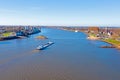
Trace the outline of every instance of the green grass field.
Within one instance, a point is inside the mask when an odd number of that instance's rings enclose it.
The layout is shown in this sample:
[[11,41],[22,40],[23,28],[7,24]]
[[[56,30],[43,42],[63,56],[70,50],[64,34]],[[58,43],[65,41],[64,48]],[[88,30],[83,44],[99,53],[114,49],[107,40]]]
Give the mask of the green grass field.
[[96,36],[96,34],[90,33],[89,36],[97,37]]
[[7,33],[3,33],[2,36],[4,37],[8,37],[12,35],[12,32],[5,32]]
[[112,44],[118,46],[120,46],[120,41],[118,41],[114,39],[105,39],[104,41]]

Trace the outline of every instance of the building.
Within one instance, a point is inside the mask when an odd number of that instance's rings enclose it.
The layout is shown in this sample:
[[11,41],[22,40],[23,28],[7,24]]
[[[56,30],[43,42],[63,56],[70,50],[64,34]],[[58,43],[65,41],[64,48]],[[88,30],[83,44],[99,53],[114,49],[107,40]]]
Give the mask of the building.
[[99,27],[90,27],[89,26],[88,31],[92,33],[97,33],[95,34],[99,33]]

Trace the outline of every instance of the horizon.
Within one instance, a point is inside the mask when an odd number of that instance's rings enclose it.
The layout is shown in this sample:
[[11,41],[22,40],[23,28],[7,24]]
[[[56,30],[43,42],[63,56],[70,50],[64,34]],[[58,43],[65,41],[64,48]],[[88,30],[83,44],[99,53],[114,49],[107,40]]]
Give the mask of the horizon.
[[119,6],[120,1],[118,0],[110,0],[112,1],[106,0],[102,0],[98,1],[94,0],[57,0],[30,0],[32,1],[27,0],[23,1],[25,0],[5,0],[0,2],[0,21],[0,25],[35,25],[52,26],[120,26],[119,20],[120,22],[120,15],[119,17],[120,12],[119,10],[120,4]]
[[94,26],[90,25],[92,26],[68,26],[62,25],[64,26],[56,25],[0,25],[0,27],[5,26],[9,27],[18,26],[34,26],[47,27],[111,27],[115,28],[116,27],[120,27],[120,26],[98,26],[92,25]]

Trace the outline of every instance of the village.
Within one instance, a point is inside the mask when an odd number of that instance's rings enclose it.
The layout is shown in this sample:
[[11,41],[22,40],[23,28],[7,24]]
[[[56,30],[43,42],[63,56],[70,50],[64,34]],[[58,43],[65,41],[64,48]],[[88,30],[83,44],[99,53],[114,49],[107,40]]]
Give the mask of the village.
[[87,35],[87,39],[92,40],[100,40],[108,43],[113,45],[115,47],[120,49],[120,28],[118,27],[98,27],[94,26],[96,27],[63,27],[59,29],[66,30],[77,32],[83,32]]

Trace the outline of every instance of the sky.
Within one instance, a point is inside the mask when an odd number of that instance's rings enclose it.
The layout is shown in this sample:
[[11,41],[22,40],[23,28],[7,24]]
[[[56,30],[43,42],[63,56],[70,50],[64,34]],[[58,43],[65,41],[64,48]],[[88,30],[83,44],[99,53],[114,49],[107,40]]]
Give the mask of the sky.
[[120,0],[0,0],[0,25],[34,25],[51,26],[120,26]]

